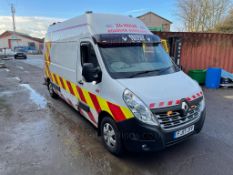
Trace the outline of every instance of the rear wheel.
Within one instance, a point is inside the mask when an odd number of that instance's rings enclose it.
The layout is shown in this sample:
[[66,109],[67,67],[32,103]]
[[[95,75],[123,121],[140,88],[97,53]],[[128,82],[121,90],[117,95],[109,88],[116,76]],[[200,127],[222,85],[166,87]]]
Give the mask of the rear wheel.
[[115,122],[112,118],[108,117],[104,117],[101,123],[101,136],[105,146],[110,152],[118,156],[122,154],[123,150],[123,148],[121,138],[121,134],[115,123]]
[[49,80],[48,85],[48,89],[49,93],[52,98],[58,98],[58,96],[55,92],[53,88],[53,86],[51,82]]

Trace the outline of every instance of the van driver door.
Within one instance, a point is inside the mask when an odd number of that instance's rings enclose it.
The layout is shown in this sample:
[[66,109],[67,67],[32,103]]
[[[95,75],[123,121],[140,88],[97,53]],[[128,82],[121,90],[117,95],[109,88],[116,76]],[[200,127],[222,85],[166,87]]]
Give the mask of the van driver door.
[[83,76],[82,75],[83,65],[86,63],[91,63],[95,66],[93,67],[100,69],[93,41],[90,38],[80,39],[80,50],[79,55],[80,53],[80,58],[78,62],[76,63],[78,64],[77,69],[77,77],[78,87],[80,87],[80,89],[78,88],[80,99],[79,104],[79,108],[83,111],[83,115],[94,124],[97,124],[98,117],[97,112],[95,109],[95,105],[93,102],[93,96],[98,95],[99,89],[99,84],[101,83],[91,82],[87,82]]

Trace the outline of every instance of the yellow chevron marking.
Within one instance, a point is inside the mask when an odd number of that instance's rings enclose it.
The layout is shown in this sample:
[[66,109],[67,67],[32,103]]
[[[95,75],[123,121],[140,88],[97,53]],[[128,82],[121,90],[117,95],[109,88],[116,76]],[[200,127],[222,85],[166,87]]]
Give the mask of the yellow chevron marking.
[[66,80],[63,78],[62,78],[65,88],[65,90],[71,94],[71,93],[68,87]]
[[129,108],[122,106],[120,106],[121,109],[124,115],[127,119],[133,118],[133,115]]
[[56,74],[54,75],[56,76],[58,83],[59,87],[62,88],[62,86],[58,75]]
[[49,51],[47,47],[46,45],[45,56],[46,61],[48,61],[48,57]]
[[75,95],[75,97],[79,100],[80,100],[80,96],[79,95],[75,84],[71,82],[70,81],[71,85],[71,86]]
[[50,79],[52,79],[52,83],[53,81],[55,84],[55,79],[51,72],[48,70],[50,74]]
[[51,42],[47,42],[48,49],[50,52],[51,46]]
[[99,96],[96,96],[102,111],[106,111],[107,112],[113,117],[113,115],[110,109],[109,108],[106,100]]
[[44,70],[46,77],[49,77],[47,69],[44,69]]
[[90,108],[95,109],[94,105],[88,91],[82,88],[81,89],[83,93],[87,104]]
[[55,80],[56,78],[54,73],[51,73],[53,78],[53,83],[57,84],[57,82]]

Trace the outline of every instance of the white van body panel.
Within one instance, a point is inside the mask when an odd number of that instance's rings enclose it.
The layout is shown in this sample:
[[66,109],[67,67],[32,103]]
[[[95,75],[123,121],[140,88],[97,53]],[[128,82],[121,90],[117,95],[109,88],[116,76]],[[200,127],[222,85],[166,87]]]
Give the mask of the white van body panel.
[[[174,73],[165,75],[155,76],[137,78],[127,79],[120,79],[117,81],[124,86],[124,87],[129,89],[141,99],[143,100],[145,104],[149,106],[151,103],[155,103],[156,108],[160,102],[167,102],[172,100],[173,101],[180,99],[186,98],[190,98],[195,94],[200,92],[201,90],[200,88],[195,81],[190,78],[181,71],[178,72]],[[164,107],[166,106],[165,104]]]

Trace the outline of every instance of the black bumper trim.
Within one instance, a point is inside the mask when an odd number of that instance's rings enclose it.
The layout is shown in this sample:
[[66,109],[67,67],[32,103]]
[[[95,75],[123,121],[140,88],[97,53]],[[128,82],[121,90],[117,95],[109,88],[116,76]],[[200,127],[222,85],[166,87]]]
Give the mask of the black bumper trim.
[[[141,122],[134,118],[121,122],[117,123],[118,128],[121,132],[123,142],[126,149],[132,151],[158,151],[175,144],[184,140],[190,136],[194,134],[196,134],[200,132],[203,126],[206,114],[205,109],[201,114],[200,118],[194,122],[187,125],[185,125],[181,127],[176,130],[169,131],[165,131],[159,127],[153,126],[148,125]],[[180,138],[176,139],[173,138],[174,134],[174,132],[188,127],[192,125],[194,125],[194,131],[191,133],[184,136]]]

